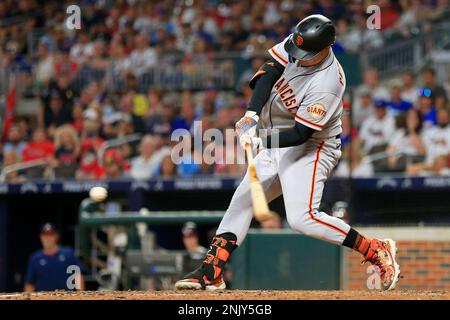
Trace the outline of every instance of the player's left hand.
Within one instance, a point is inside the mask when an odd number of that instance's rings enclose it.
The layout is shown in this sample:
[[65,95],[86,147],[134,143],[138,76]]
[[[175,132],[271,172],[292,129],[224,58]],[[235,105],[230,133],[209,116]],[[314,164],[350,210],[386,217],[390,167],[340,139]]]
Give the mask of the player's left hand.
[[254,111],[247,111],[243,117],[235,124],[235,128],[239,138],[240,138],[245,135],[252,137],[256,136],[256,130],[259,117]]
[[254,136],[256,137],[243,136],[240,140],[241,147],[245,149],[245,145],[248,144],[250,144],[251,145],[253,154],[256,154],[263,149],[264,149],[264,147],[262,139],[259,137]]

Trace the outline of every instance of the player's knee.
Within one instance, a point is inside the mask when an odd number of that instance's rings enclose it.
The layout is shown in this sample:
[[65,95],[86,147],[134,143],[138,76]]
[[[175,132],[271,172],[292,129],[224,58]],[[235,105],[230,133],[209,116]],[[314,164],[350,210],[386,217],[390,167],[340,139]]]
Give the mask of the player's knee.
[[287,221],[290,226],[292,229],[300,232],[306,235],[309,235],[311,228],[308,227],[308,210],[306,207],[305,209],[296,211],[295,214],[288,214],[287,217]]

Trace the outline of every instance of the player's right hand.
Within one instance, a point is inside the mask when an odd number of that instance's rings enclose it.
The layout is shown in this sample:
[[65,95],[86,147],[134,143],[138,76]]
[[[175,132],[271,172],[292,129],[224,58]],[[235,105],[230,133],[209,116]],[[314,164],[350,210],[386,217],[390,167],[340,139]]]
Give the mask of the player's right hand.
[[235,124],[235,128],[239,138],[240,142],[242,142],[243,138],[243,137],[250,138],[255,137],[256,133],[257,123],[259,119],[258,115],[253,111],[247,111],[243,117]]

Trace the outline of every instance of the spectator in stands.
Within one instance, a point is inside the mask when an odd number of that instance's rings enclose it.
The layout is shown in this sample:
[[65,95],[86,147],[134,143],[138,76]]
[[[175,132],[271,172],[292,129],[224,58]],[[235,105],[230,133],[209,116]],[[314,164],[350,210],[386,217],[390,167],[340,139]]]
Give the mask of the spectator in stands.
[[93,51],[86,64],[90,69],[96,71],[101,72],[105,71],[109,64],[108,60],[106,58],[106,50],[104,42],[101,40],[96,40],[93,44]]
[[[133,116],[128,113],[120,113],[120,118],[118,119],[117,126],[117,137],[120,138],[128,136],[134,133],[135,133],[133,121]],[[139,117],[135,117],[141,121],[143,120]]]
[[17,126],[19,129],[20,133],[22,136],[24,140],[30,140],[33,132],[31,126],[31,121],[30,116],[17,116],[15,121]]
[[21,73],[30,74],[32,69],[31,65],[25,55],[20,52],[19,43],[13,40],[7,42],[5,46],[5,51],[4,58],[0,63],[0,67],[5,68],[9,68],[13,71],[18,71]]
[[425,68],[422,72],[423,89],[430,89],[434,99],[434,103],[437,108],[444,108],[448,99],[447,93],[444,88],[440,85],[438,83],[435,70],[432,68]]
[[51,80],[48,87],[49,87],[47,96],[44,97],[44,102],[48,104],[49,103],[48,99],[50,99],[52,93],[58,93],[63,102],[63,106],[70,109],[72,107],[75,93],[75,91],[71,84],[71,78],[74,73],[62,72],[57,76],[56,80]]
[[[43,291],[66,290],[84,290],[84,280],[81,271],[81,265],[73,250],[68,247],[63,247],[58,244],[59,240],[59,235],[54,226],[47,222],[42,228],[40,232],[40,240],[43,248],[33,254],[30,258],[27,271],[25,278],[24,292]],[[78,273],[74,274],[74,270],[69,269],[69,267],[78,267]],[[75,275],[75,281],[73,282],[68,278]],[[73,284],[75,287],[68,287],[68,284]]]
[[232,124],[230,120],[229,110],[230,109],[225,107],[220,109],[216,112],[215,121],[214,127],[224,132],[225,129],[228,128],[232,127]]
[[52,137],[56,128],[64,124],[72,123],[72,114],[70,110],[66,107],[64,105],[63,99],[58,91],[52,90],[48,98],[48,104],[45,104],[42,110],[43,114],[44,124],[48,134]]
[[79,70],[80,66],[74,58],[70,56],[70,48],[69,44],[64,44],[62,48],[60,53],[55,56],[55,76],[59,79],[62,75],[66,75],[71,78],[76,75]]
[[80,65],[87,61],[89,57],[93,55],[93,43],[91,43],[89,33],[87,29],[82,28],[77,34],[77,40],[75,44],[71,47],[70,52],[70,57],[76,61]]
[[341,117],[342,127],[341,139],[342,147],[343,147],[355,139],[358,135],[358,131],[356,127],[352,125],[352,121],[350,117],[350,113],[346,111],[344,111]]
[[450,155],[450,111],[446,109],[440,109],[437,113],[437,117],[438,125],[425,129],[422,135],[424,143],[426,147],[426,158],[424,162],[412,165],[408,167],[408,172],[410,175],[419,174],[420,172],[435,171],[435,166],[440,167],[440,163],[444,160],[438,158],[444,157],[446,160]]
[[190,92],[184,91],[181,97],[181,114],[175,118],[172,124],[172,130],[174,131],[178,129],[184,129],[190,131],[192,127],[196,117],[195,112],[195,108],[192,100],[192,96]]
[[389,110],[389,114],[390,113],[395,116],[396,115],[403,112],[406,112],[413,107],[412,103],[406,101],[402,99],[401,95],[402,91],[402,87],[400,82],[394,80],[391,84],[391,97],[389,101],[387,102]]
[[[383,86],[379,84],[379,77],[378,72],[376,69],[370,68],[364,71],[363,80],[364,84],[371,90],[373,99],[379,99],[388,100],[389,98],[389,93],[387,89]],[[358,89],[358,93],[361,88],[361,85]]]
[[374,111],[374,104],[372,99],[371,90],[366,86],[362,86],[359,91],[359,96],[357,97],[352,109],[352,125],[358,128],[363,124],[366,119],[373,115]]
[[16,155],[14,158],[20,161],[21,158],[24,150],[27,144],[25,140],[23,138],[23,133],[22,135],[20,128],[16,125],[12,125],[14,126],[11,126],[8,132],[8,139],[4,145],[3,146],[3,155],[7,155],[8,153],[12,153]]
[[148,46],[149,41],[143,34],[137,34],[134,39],[135,48],[132,52],[130,56],[130,69],[133,74],[137,77],[141,75],[150,70],[157,65],[158,59],[156,51],[152,48]]
[[410,35],[410,28],[414,26],[417,20],[417,16],[419,15],[419,11],[421,10],[420,5],[421,5],[420,1],[400,0],[399,4],[401,8],[401,14],[394,28],[399,31],[402,35],[406,37]]
[[426,88],[427,89],[419,89],[419,97],[417,109],[419,110],[423,121],[424,128],[428,128],[437,124],[437,112],[436,108],[434,104],[433,93],[430,89]]
[[162,105],[162,98],[164,97],[164,93],[162,90],[158,90],[154,88],[149,88],[147,92],[146,98],[147,104],[148,102],[148,107],[145,113],[144,118],[146,118],[147,119],[155,114],[161,109]]
[[54,158],[52,158],[50,162],[51,166],[55,169],[55,173],[56,177],[61,178],[74,178],[76,172],[78,168],[78,160],[80,153],[80,145],[78,136],[76,130],[70,125],[65,125],[60,127],[56,129],[54,141],[56,151]]
[[241,17],[235,16],[237,17],[232,17],[228,20],[228,24],[229,28],[228,35],[230,36],[230,40],[232,48],[232,49],[237,50],[241,50],[245,47],[246,43],[245,42],[248,38],[249,37],[249,33],[244,27],[240,18]]
[[384,41],[382,36],[379,30],[371,30],[367,28],[367,16],[363,13],[357,15],[355,19],[356,23],[355,25],[349,28],[347,25],[347,20],[342,19],[340,25],[340,30],[338,39],[345,49],[351,52],[360,52],[361,50],[373,48],[378,48],[382,46]]
[[407,174],[411,176],[418,176],[416,175],[425,176],[450,176],[450,169],[448,164],[449,160],[449,156],[441,155],[436,157],[432,163],[428,165],[429,164],[412,164],[407,167]]
[[122,40],[118,40],[121,42],[116,43],[112,43],[110,51],[111,51],[110,71],[111,72],[110,77],[112,77],[111,81],[116,81],[119,79],[124,78],[129,71],[131,66],[131,62],[125,50]]
[[423,140],[426,145],[427,149],[427,162],[430,163],[439,155],[450,155],[450,111],[447,109],[441,109],[437,111],[437,125],[426,129],[423,134]]
[[83,120],[84,122],[83,113],[83,107],[79,101],[76,101],[73,106],[72,111],[72,125],[79,135],[81,133],[83,129]]
[[[383,46],[384,42],[397,39],[399,29],[403,37],[415,30],[430,31],[431,22],[448,17],[448,0],[438,0],[435,4],[401,1],[402,17],[398,20],[398,1],[384,0],[379,3],[382,8],[382,26],[387,32],[367,29],[366,3],[359,1],[344,5],[331,1],[308,1],[300,4],[293,1],[245,1],[229,3],[197,2],[192,6],[179,2],[143,3],[139,1],[122,1],[116,6],[94,6],[92,0],[80,5],[84,13],[83,28],[73,37],[71,33],[63,33],[59,27],[65,1],[48,0],[45,4],[42,16],[35,18],[33,13],[25,24],[0,27],[0,39],[4,52],[0,52],[0,92],[5,88],[5,77],[11,70],[17,74],[18,96],[44,95],[43,106],[38,117],[38,126],[47,128],[47,135],[52,138],[57,127],[71,123],[78,133],[81,144],[79,178],[94,179],[104,175],[102,164],[96,157],[101,138],[110,139],[136,132],[163,137],[165,145],[169,145],[170,134],[177,128],[191,129],[194,120],[201,119],[207,128],[211,126],[224,130],[231,127],[242,115],[252,93],[247,82],[261,63],[261,53],[291,32],[290,28],[308,14],[325,13],[337,21],[338,29],[337,42],[333,48],[336,52],[344,51],[357,52]],[[383,111],[374,109],[374,100],[388,100],[392,109],[398,110],[411,103],[423,113],[424,128],[436,123],[436,111],[444,107],[448,96],[433,69],[427,68],[422,75],[424,91],[430,89],[432,101],[419,98],[413,72],[404,72],[400,87],[391,88],[392,97],[380,83],[376,69],[364,70],[364,83],[356,90],[352,103],[352,121],[344,114],[342,140],[343,147],[354,137],[362,124]],[[240,175],[243,165],[195,166],[187,161],[183,166],[205,173]],[[4,16],[13,17],[18,13],[13,0],[1,4]],[[126,144],[119,147],[123,158],[130,159],[136,156],[134,146]],[[246,59],[227,58],[225,54],[216,60],[216,53],[240,51]],[[44,34],[37,43],[27,41],[26,34],[34,34],[38,27]],[[22,130],[22,140],[30,140],[32,133],[29,124],[22,122],[29,129]],[[96,113],[95,119],[86,127],[85,110],[90,114]],[[253,57],[252,66],[242,75],[235,70],[246,70],[247,57]],[[167,88],[168,92],[158,92],[160,87]],[[231,154],[231,150],[219,150],[224,154]],[[121,120],[110,120],[119,114]],[[426,53],[433,49],[426,44]],[[236,88],[237,93],[229,92],[231,88]],[[33,69],[28,61],[34,61]],[[241,78],[236,84],[236,76]],[[181,95],[178,89],[185,90]]]
[[188,134],[179,137],[181,139],[173,149],[173,153],[176,159],[173,159],[177,165],[177,171],[179,176],[184,177],[191,177],[195,175],[200,174],[201,171],[202,155],[195,151],[194,148],[193,138]]
[[209,85],[203,93],[203,96],[200,104],[197,108],[196,116],[211,116],[215,114],[218,110],[226,106],[226,101],[222,98],[217,90],[213,85]]
[[103,161],[104,175],[104,179],[116,179],[123,178],[127,176],[127,172],[129,168],[129,164],[125,160],[119,149],[111,149],[105,152]]
[[158,135],[165,138],[168,138],[173,130],[172,129],[172,122],[174,115],[174,107],[166,103],[163,103],[159,109],[147,119],[146,123],[147,131],[150,134],[154,135]]
[[426,153],[426,147],[421,137],[422,127],[422,119],[419,111],[414,109],[410,109],[405,116],[402,114],[397,117],[397,121],[396,130],[389,144],[387,151],[389,158],[388,160],[389,168],[394,171],[405,171],[408,163],[418,163],[424,160]]
[[118,136],[118,125],[121,120],[122,120],[123,114],[119,112],[112,112],[114,113],[108,115],[104,115],[102,119],[102,125],[101,129],[102,133],[102,137],[106,139],[107,140],[116,139]]
[[343,150],[342,157],[334,173],[335,176],[340,177],[345,177],[347,178],[352,177],[359,178],[366,177],[370,177],[374,175],[374,168],[372,164],[369,159],[364,157],[363,151],[357,140],[351,143],[346,145]]
[[408,102],[413,104],[414,105],[417,103],[418,99],[418,87],[416,86],[416,82],[415,75],[412,71],[408,70],[410,71],[405,71],[402,76],[402,86],[401,99]]
[[97,157],[98,152],[104,141],[100,136],[99,133],[100,126],[97,112],[92,109],[86,109],[83,114],[83,128],[81,134],[80,147],[81,145],[80,162],[80,167],[76,174],[77,179],[98,179],[103,176],[103,169],[99,162],[100,162]]
[[392,28],[396,25],[400,17],[400,9],[397,2],[395,2],[391,0],[379,0],[376,4],[380,7],[381,17],[381,30],[384,30]]
[[53,76],[55,71],[54,60],[53,56],[51,52],[51,42],[50,38],[46,37],[42,37],[39,42],[38,47],[38,58],[37,63],[35,67],[36,71],[36,79],[39,83],[43,87],[47,85]]
[[193,51],[194,45],[196,39],[189,23],[182,23],[182,24],[177,35],[177,48],[184,53],[190,53]]
[[135,133],[146,133],[146,128],[145,123],[142,117],[138,116],[134,113],[135,108],[135,104],[136,90],[131,90],[124,94],[121,99],[119,105],[119,109],[123,116],[121,121],[127,122],[131,126],[125,131],[131,131]]
[[177,173],[177,169],[174,163],[172,162],[171,155],[166,155],[162,160],[158,171],[160,176],[164,178],[171,178],[175,177]]
[[359,137],[362,143],[363,150],[368,153],[384,152],[395,131],[395,123],[394,119],[387,111],[387,103],[382,100],[376,100],[374,114],[364,121],[361,127]]
[[203,260],[206,253],[207,249],[200,245],[199,242],[198,231],[197,224],[193,222],[189,221],[184,224],[182,228],[183,242],[185,248],[188,253],[191,260]]
[[34,131],[32,140],[27,144],[22,153],[22,158],[24,161],[28,161],[42,159],[49,159],[54,156],[55,149],[54,145],[51,141],[47,139],[44,128],[38,128]]
[[130,174],[132,178],[137,179],[147,179],[156,175],[161,163],[165,156],[170,155],[170,148],[166,147],[161,148],[161,142],[159,138],[147,135],[142,138],[139,148],[139,156],[135,158],[131,162],[131,169]]

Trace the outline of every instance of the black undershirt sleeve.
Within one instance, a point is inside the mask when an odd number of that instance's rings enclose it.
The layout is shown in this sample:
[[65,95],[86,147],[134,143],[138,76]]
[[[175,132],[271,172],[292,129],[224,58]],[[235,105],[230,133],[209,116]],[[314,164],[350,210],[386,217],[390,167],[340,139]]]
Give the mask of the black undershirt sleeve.
[[282,75],[284,71],[284,67],[278,62],[272,58],[266,62],[262,66],[250,81],[249,86],[253,89],[253,93],[251,99],[249,103],[248,110],[255,111],[259,115],[263,107],[269,98],[272,89],[274,85]]
[[[307,141],[312,135],[316,130],[310,128],[296,121],[295,126],[289,129],[278,134],[273,134],[266,137],[262,138],[264,147],[269,148],[277,147],[281,148],[300,145]],[[278,141],[278,146],[276,145],[276,141]]]

